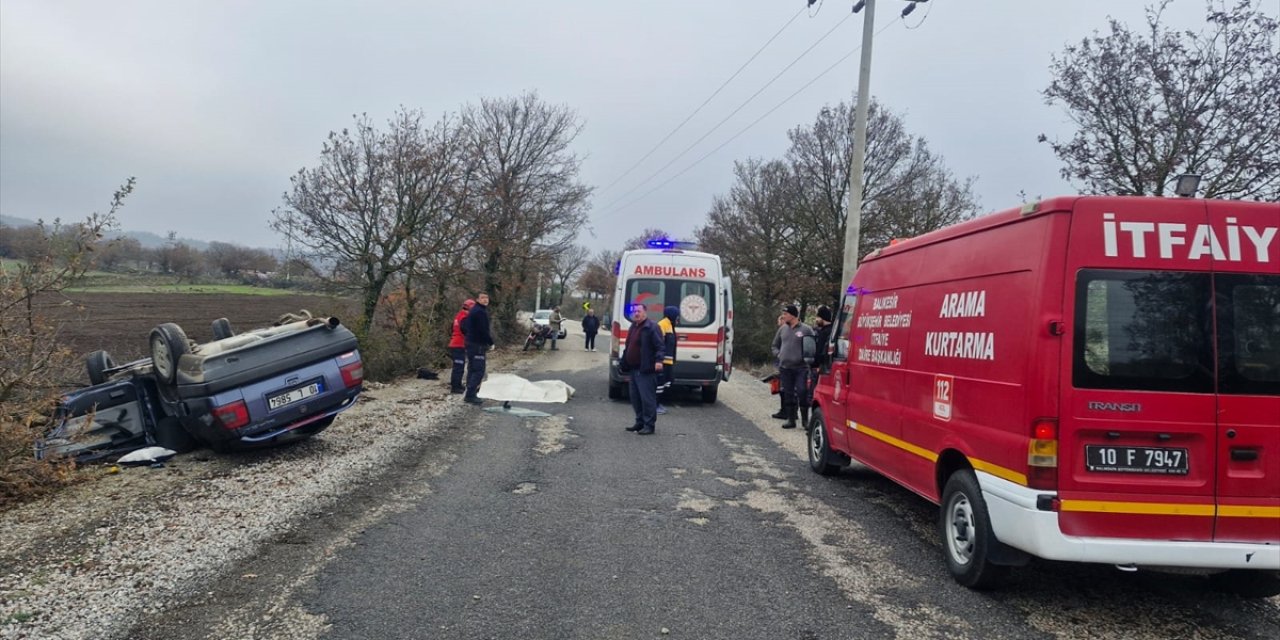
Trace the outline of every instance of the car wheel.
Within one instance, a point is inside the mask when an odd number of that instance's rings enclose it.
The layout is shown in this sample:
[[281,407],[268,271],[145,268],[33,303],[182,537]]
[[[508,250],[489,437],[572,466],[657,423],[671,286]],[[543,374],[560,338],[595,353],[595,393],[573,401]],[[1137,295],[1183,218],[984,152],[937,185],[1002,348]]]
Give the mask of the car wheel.
[[156,445],[172,450],[178,453],[185,453],[198,448],[199,442],[185,430],[179,419],[171,417],[158,419],[155,427],[154,438]]
[[701,399],[703,403],[712,404],[716,402],[718,395],[718,385],[711,385],[709,386],[705,386],[701,388]]
[[831,451],[824,419],[822,412],[816,409],[810,421],[811,428],[808,433],[808,456],[811,469],[820,475],[829,476],[838,473],[840,469],[848,465],[849,461],[843,454]]
[[621,384],[616,384],[611,382],[608,386],[608,397],[613,400],[621,400],[623,397],[623,388]]
[[158,379],[162,382],[169,384],[175,383],[178,363],[180,357],[188,352],[188,343],[187,338],[181,327],[174,323],[163,323],[152,330],[149,341],[154,370]]
[[1246,598],[1269,598],[1280,594],[1280,571],[1236,569],[1209,576],[1210,584],[1215,590],[1240,596]]
[[236,334],[227,318],[218,318],[211,323],[212,333],[214,340],[220,340],[232,337]]
[[1000,544],[993,534],[987,509],[976,477],[971,469],[962,469],[952,474],[948,479],[943,492],[940,525],[944,556],[950,573],[959,584],[974,589],[987,589],[997,586],[1008,573],[1008,567],[993,564],[990,560],[995,546]]
[[107,381],[107,376],[106,371],[117,366],[112,357],[105,350],[100,350],[89,353],[85,358],[85,362],[89,380],[91,385],[97,385]]

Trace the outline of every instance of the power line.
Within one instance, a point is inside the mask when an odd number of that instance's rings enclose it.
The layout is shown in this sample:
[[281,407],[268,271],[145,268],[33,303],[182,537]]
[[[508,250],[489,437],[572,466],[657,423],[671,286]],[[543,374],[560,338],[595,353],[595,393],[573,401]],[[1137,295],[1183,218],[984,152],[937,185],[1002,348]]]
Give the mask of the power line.
[[701,104],[642,157],[624,172],[605,187],[602,191],[606,191],[628,176],[634,170],[647,159],[696,115],[753,61],[788,27],[804,12],[807,7],[803,7],[794,15],[776,32],[745,62],[726,80]]
[[853,14],[847,14],[840,21],[781,70],[764,85],[749,97],[735,109],[709,130],[652,174],[601,208],[609,209],[648,183],[667,169],[722,126],[730,119],[744,108],[803,58],[842,25]]
[[[779,103],[715,148],[678,172],[635,199],[622,206],[607,212],[606,216],[622,211],[636,204],[676,179],[680,177],[719,151],[794,98],[853,55],[861,50],[861,44],[850,51]],[[901,16],[882,27],[875,35],[878,35],[899,21]]]

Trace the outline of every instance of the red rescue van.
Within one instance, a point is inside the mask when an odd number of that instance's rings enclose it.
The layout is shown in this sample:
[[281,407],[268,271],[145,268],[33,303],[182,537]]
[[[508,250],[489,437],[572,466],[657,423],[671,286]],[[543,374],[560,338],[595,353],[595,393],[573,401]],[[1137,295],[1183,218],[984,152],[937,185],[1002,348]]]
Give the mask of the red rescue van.
[[833,359],[814,392],[819,408],[808,439],[812,470],[826,475],[855,459],[939,505],[945,560],[956,581],[974,588],[994,586],[1007,568],[1035,557],[1137,568],[1199,570],[1227,590],[1259,596],[1280,594],[1280,204],[1140,197],[1061,197],[986,216],[886,247],[863,260],[847,293],[833,338]]

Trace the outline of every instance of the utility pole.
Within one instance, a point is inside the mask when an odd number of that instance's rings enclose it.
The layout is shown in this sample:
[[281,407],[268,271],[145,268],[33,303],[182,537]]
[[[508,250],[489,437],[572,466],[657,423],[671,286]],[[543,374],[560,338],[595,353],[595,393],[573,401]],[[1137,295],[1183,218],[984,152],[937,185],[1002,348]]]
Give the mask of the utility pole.
[[542,273],[539,271],[537,281],[537,289],[535,302],[535,306],[534,310],[536,311],[542,308],[541,302],[542,290]]
[[842,273],[841,292],[850,286],[857,267],[859,251],[863,179],[865,155],[867,118],[869,99],[869,91],[875,0],[862,0],[859,5],[865,4],[864,20],[854,130],[854,147],[851,162],[847,199],[846,228]]
[[[874,33],[874,20],[875,0],[858,0],[853,9],[854,13],[865,8],[860,65],[854,128],[854,146],[850,170],[847,203],[845,244],[844,248],[841,293],[850,286],[857,267],[860,237],[861,215],[863,200],[862,187],[864,170],[872,45]],[[905,0],[909,3],[900,16],[905,17],[914,11],[917,3],[923,3],[929,0]]]

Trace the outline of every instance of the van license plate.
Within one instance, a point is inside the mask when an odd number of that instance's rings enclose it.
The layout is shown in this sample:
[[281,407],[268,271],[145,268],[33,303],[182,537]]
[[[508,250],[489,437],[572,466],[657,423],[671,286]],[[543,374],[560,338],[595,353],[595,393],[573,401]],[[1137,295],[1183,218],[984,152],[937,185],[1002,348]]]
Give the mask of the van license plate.
[[1086,445],[1086,466],[1089,471],[1104,472],[1139,473],[1170,475],[1185,475],[1189,473],[1188,460],[1188,451],[1184,448],[1166,448]]
[[305,399],[319,394],[322,390],[322,383],[318,381],[307,385],[284,393],[274,395],[268,397],[268,403],[270,410],[275,410]]

